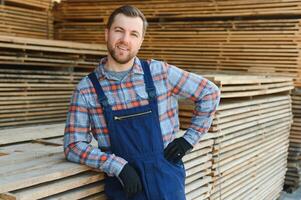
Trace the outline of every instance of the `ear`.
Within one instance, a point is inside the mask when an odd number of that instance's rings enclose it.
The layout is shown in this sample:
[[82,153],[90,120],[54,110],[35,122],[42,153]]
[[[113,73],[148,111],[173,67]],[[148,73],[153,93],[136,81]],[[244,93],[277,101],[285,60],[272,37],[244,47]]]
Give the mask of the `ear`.
[[109,41],[108,40],[108,36],[109,32],[108,28],[105,28],[105,42]]

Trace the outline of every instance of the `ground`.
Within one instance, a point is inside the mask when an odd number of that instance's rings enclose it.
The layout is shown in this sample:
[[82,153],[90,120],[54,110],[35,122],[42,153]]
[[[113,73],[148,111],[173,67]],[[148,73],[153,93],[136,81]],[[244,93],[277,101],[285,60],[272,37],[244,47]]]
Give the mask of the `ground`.
[[301,187],[299,187],[298,190],[297,190],[292,193],[287,193],[283,191],[281,194],[280,198],[278,199],[281,200],[301,200]]

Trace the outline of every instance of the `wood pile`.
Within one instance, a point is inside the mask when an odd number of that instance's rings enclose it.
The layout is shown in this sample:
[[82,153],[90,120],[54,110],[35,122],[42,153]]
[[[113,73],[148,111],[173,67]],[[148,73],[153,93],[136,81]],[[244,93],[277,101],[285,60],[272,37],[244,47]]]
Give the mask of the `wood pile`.
[[183,158],[183,160],[186,172],[185,189],[186,196],[187,200],[197,199],[201,200],[209,197],[212,186],[211,184],[212,180],[211,174],[212,172],[212,161],[213,140],[208,137],[204,137],[202,141],[196,145],[192,151]]
[[[217,200],[221,199],[225,200],[264,199],[275,199],[279,196],[283,186],[286,169],[289,139],[289,132],[292,119],[291,104],[291,98],[288,91],[293,88],[293,83],[287,78],[270,78],[258,76],[242,76],[218,75],[205,75],[217,84],[221,90],[221,101],[211,127],[207,136],[214,139],[212,165],[212,188],[210,192],[209,200]],[[192,115],[193,104],[188,101],[181,101],[179,114],[180,116],[181,128],[185,129],[189,127],[189,123]],[[263,86],[266,84],[270,85],[267,87]]]
[[[62,146],[63,140],[62,136],[64,127],[64,124],[55,124],[51,125],[42,125],[33,127],[19,128],[0,130],[0,137],[4,139],[0,142],[0,199],[6,200],[17,199],[27,200],[38,199],[77,199],[81,198],[86,199],[94,199],[105,200],[103,178],[104,180],[104,174],[98,171],[94,171],[90,168],[83,165],[76,164],[69,162],[64,159]],[[208,138],[197,144],[193,151],[186,155],[183,161],[186,169],[187,178],[186,181],[186,189],[187,199],[204,199],[209,197],[211,186],[212,148],[213,140]],[[93,140],[92,145],[97,146],[97,142]],[[183,131],[178,134],[183,135]]]
[[12,126],[40,123],[48,123],[64,121],[66,116],[71,95],[77,83],[90,71],[96,67],[100,58],[106,54],[106,48],[102,45],[93,45],[71,42],[37,39],[31,39],[19,37],[4,36],[0,36],[0,128]]
[[[0,199],[18,199],[22,200],[45,199],[91,199],[95,199],[105,200],[103,178],[104,180],[104,174],[98,171],[93,171],[87,166],[73,163],[66,161],[63,152],[63,136],[65,124],[53,124],[51,125],[44,125],[6,129],[0,131],[0,137],[4,139],[0,144]],[[96,141],[93,141],[93,145],[97,145]]]
[[40,70],[27,70],[5,69],[0,69],[0,126],[1,128],[5,127],[31,124],[44,123],[61,122],[65,120],[71,96],[77,82],[84,76],[83,73],[75,73]]
[[54,40],[32,39],[20,37],[0,36],[0,65],[15,65],[38,66],[44,69],[48,67],[67,68],[87,68],[92,69],[97,66],[98,62],[102,56],[106,54],[106,47],[103,45],[91,45],[80,43],[74,42],[70,42]]
[[[301,10],[299,1],[293,0],[288,0],[284,1],[278,0],[253,1],[243,0],[228,1],[220,0],[210,1],[212,0],[198,1],[191,1],[179,0],[175,1],[171,0],[149,0],[145,1],[131,0],[126,2],[126,4],[133,5],[141,9],[148,19],[156,19],[160,18],[169,19],[198,18],[239,16],[270,15],[288,15],[299,15]],[[124,3],[125,2],[113,2],[109,0],[63,0],[59,7],[58,17],[61,19],[74,20],[105,20],[112,11]]]
[[53,35],[54,31],[53,24],[54,22],[52,12],[52,0],[31,0],[27,1],[17,0],[1,0],[0,5],[0,31],[1,35],[20,36],[25,37],[47,39],[53,39]]
[[103,180],[105,174],[92,171],[86,166],[68,162],[64,158],[62,146],[52,146],[48,147],[44,145],[41,150],[38,149],[33,145],[29,143],[25,148],[33,150],[16,154],[14,153],[3,156],[0,156],[1,163],[0,166],[0,199],[16,199],[29,200],[45,198],[46,199],[78,199],[94,195],[86,199],[93,199],[93,197],[98,196],[97,199],[106,199],[103,192],[104,188]]
[[297,19],[256,19],[252,20],[237,20],[215,21],[195,21],[187,23],[183,21],[151,23],[147,32],[141,53],[142,57],[161,59],[187,70],[196,69],[209,71],[230,71],[254,73],[259,73],[273,75],[289,76],[295,78],[295,85],[301,85],[300,78],[301,67],[300,58],[300,43],[295,40],[301,35],[297,33],[301,28],[301,20]]
[[286,174],[285,183],[285,188],[290,192],[298,188],[301,184],[301,89],[299,88],[292,93],[293,115],[294,117],[289,140],[290,140],[289,148],[288,165],[288,169]]
[[[292,82],[285,78],[241,76],[237,74],[242,72],[289,76],[295,79],[295,86],[301,86],[300,53],[301,2],[293,0],[276,0],[256,1],[239,0],[231,1],[217,0],[213,1],[155,0],[143,1],[134,0],[126,2],[138,7],[144,12],[150,23],[139,57],[161,59],[184,69],[202,74],[210,70],[239,72],[234,76],[208,74],[205,76],[221,87],[222,95],[221,104],[209,132],[202,141],[184,160],[187,171],[186,189],[187,199],[211,200],[220,199],[276,199],[281,191],[286,171],[289,127],[291,123],[291,101],[287,91],[292,89]],[[83,75],[82,71],[86,71],[94,68],[101,55],[105,55],[105,47],[53,41],[0,36],[0,127],[62,121],[65,115],[72,89]],[[23,131],[16,131],[17,135],[13,135],[14,129],[2,134],[4,139],[0,145],[33,140],[53,146],[46,148],[42,147],[30,152],[19,152],[14,145],[0,152],[0,199],[35,199],[39,198],[52,199],[106,199],[103,195],[103,176],[84,167],[63,160],[61,141],[40,140],[38,134],[31,130],[18,141],[17,137]],[[104,25],[112,10],[122,3],[105,0],[63,0],[58,8],[55,38],[59,39],[104,44]],[[52,38],[53,32],[49,0],[40,1],[2,0],[0,7],[0,33],[18,36],[44,38]],[[296,160],[300,160],[299,137],[299,118],[295,117],[290,140],[289,162],[286,183],[291,184],[299,180],[300,171],[296,170]],[[180,111],[182,128],[187,129],[191,115],[191,104],[182,101]],[[293,97],[295,115],[299,112],[298,99],[300,95],[296,93]],[[46,138],[59,136],[48,130]],[[26,149],[34,149],[33,143],[22,146]],[[57,73],[57,69],[66,69]]]

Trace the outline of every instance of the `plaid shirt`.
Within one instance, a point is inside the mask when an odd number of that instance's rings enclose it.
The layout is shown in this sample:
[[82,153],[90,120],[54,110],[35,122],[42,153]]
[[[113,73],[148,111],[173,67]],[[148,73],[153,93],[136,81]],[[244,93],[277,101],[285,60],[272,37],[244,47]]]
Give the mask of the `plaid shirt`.
[[[214,113],[219,102],[220,96],[220,92],[216,85],[201,76],[187,72],[163,62],[152,60],[149,61],[151,73],[156,89],[157,95],[159,116],[163,142],[165,147],[174,139],[175,135],[179,130],[178,107],[177,99],[180,97],[188,98],[194,101],[196,105],[191,125],[187,130],[183,136],[190,144],[195,145],[200,139],[203,134],[207,132],[210,127]],[[64,138],[64,148],[66,157],[69,161],[80,163],[102,170],[110,176],[118,176],[123,167],[128,162],[122,158],[102,150],[110,148],[109,131],[106,125],[101,105],[98,102],[96,93],[94,88],[87,75],[79,83],[72,96],[66,123]],[[96,74],[113,110],[127,109],[148,104],[147,95],[144,82],[143,71],[139,59],[135,58],[134,64],[129,74],[120,81],[115,79],[105,72],[104,68],[107,58],[103,58],[98,66],[95,70]],[[90,144],[92,140],[92,136],[98,141],[98,148],[94,147]]]

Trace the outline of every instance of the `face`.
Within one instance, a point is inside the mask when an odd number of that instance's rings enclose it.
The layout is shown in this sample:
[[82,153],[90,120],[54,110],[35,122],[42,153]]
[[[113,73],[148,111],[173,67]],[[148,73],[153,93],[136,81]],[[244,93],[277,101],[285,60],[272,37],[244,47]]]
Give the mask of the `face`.
[[143,40],[143,22],[141,18],[137,17],[128,17],[122,14],[116,15],[113,23],[110,29],[106,29],[105,34],[107,46],[109,53],[108,59],[112,59],[116,63],[121,64],[121,65],[130,63],[134,58],[137,54],[142,44]]

